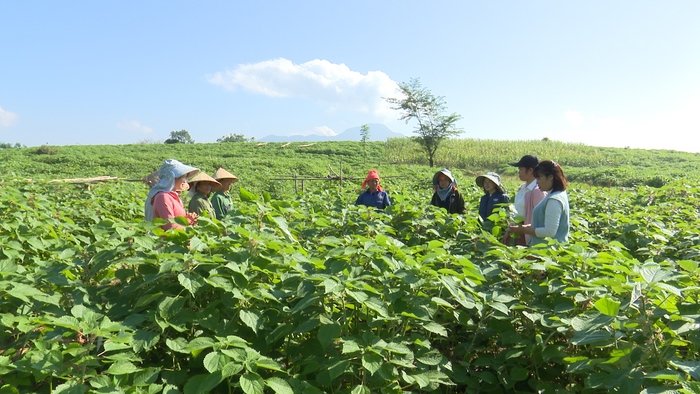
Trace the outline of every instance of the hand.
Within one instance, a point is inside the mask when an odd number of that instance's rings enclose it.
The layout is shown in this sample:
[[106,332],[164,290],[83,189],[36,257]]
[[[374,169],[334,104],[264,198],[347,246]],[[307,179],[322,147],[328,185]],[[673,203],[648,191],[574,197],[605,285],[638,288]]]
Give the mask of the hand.
[[198,214],[194,212],[189,212],[186,214],[186,218],[187,218],[190,225],[195,225],[197,222]]

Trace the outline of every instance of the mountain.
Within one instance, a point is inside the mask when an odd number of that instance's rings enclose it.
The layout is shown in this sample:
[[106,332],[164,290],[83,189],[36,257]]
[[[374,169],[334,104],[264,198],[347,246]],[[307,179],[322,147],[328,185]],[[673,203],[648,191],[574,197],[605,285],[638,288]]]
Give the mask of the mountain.
[[[334,136],[320,135],[297,135],[285,136],[269,135],[259,140],[261,142],[307,142],[330,141],[359,141],[362,139],[361,132],[361,126],[350,128],[341,133]],[[389,128],[382,124],[367,124],[370,128],[369,133],[369,140],[374,141],[385,141],[389,138],[404,138],[408,136],[400,133],[393,132]]]

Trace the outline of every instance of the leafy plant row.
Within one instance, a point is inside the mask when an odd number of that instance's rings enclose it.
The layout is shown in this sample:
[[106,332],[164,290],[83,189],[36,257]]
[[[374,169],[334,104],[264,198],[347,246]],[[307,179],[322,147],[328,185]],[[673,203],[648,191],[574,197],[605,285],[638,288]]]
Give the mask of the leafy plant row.
[[572,190],[573,242],[534,249],[511,248],[499,243],[497,234],[481,232],[476,215],[452,216],[426,204],[424,192],[407,183],[395,183],[394,205],[384,212],[348,204],[350,192],[326,191],[280,200],[241,189],[236,211],[222,222],[201,217],[199,225],[164,235],[155,225],[141,221],[143,193],[127,182],[83,188],[72,185],[8,182],[0,199],[0,328],[0,392],[250,393],[549,392],[700,392],[698,278],[697,185],[678,185],[661,189],[612,190],[586,187]]

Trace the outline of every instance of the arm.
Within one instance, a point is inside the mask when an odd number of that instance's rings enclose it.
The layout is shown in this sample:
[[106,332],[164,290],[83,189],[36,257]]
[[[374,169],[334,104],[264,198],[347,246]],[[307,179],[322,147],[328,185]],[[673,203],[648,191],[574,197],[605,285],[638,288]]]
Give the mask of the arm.
[[559,227],[560,219],[563,209],[562,203],[554,199],[550,199],[546,202],[545,213],[545,220],[544,227],[540,227],[535,229],[535,235],[540,238],[549,237],[554,237]]
[[390,206],[391,204],[388,194],[389,193],[384,192],[384,207]]

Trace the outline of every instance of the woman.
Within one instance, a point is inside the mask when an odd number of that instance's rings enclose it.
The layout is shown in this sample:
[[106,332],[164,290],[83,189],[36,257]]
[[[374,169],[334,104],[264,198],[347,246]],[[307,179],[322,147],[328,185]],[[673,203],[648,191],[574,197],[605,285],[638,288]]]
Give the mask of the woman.
[[362,189],[368,188],[359,195],[356,201],[356,205],[363,205],[383,209],[390,205],[391,205],[388,195],[380,186],[380,179],[377,170],[370,170],[362,185]]
[[457,183],[450,170],[446,169],[442,169],[434,174],[433,179],[434,192],[431,201],[431,205],[444,208],[451,214],[457,213],[460,214],[465,214],[465,205],[463,197],[457,188]]
[[188,205],[188,211],[196,214],[201,217],[205,212],[207,217],[214,219],[215,215],[215,211],[209,199],[213,189],[221,186],[221,184],[204,172],[201,172],[189,181],[190,190],[188,194],[191,199]]
[[500,180],[500,176],[494,172],[488,172],[487,174],[478,176],[474,182],[484,191],[484,195],[480,198],[479,213],[482,220],[484,229],[490,232],[494,225],[494,222],[488,219],[488,218],[496,207],[500,204],[508,203],[510,201],[508,195],[507,197],[505,189]]
[[[542,201],[546,194],[539,186],[534,174],[535,167],[539,164],[539,159],[533,155],[525,155],[517,162],[509,164],[518,168],[518,175],[520,180],[524,182],[519,188],[514,199],[514,207],[516,211],[516,216],[520,218],[520,224],[528,225],[531,224],[534,207]],[[523,246],[529,245],[530,235],[526,235],[515,238],[515,244]],[[504,244],[508,245],[510,240],[510,231],[507,230],[503,240]]]
[[509,230],[513,233],[530,235],[529,246],[548,242],[544,238],[553,238],[560,242],[567,242],[570,229],[570,215],[568,197],[566,190],[567,182],[562,168],[554,161],[542,161],[535,168],[534,173],[540,188],[548,192],[542,201],[534,208],[532,216],[532,223],[528,225],[510,226]]
[[221,186],[215,191],[211,199],[211,202],[217,219],[220,220],[231,210],[232,204],[229,192],[231,185],[239,179],[235,176],[222,168],[220,168],[214,173],[213,178],[219,182]]
[[184,206],[179,196],[179,192],[188,190],[189,186],[187,182],[188,177],[199,170],[194,167],[186,165],[174,159],[167,159],[162,165],[157,173],[159,180],[150,188],[145,204],[145,219],[150,222],[155,218],[161,218],[169,221],[160,227],[166,230],[173,228],[184,228],[183,226],[171,221],[171,219],[179,216],[186,217],[190,225],[196,223],[197,215],[193,213],[187,214],[185,211]]

